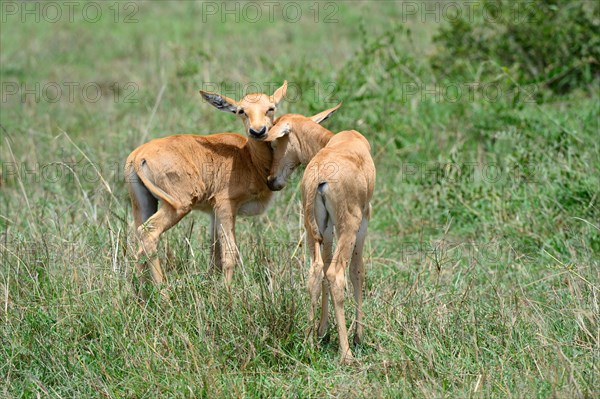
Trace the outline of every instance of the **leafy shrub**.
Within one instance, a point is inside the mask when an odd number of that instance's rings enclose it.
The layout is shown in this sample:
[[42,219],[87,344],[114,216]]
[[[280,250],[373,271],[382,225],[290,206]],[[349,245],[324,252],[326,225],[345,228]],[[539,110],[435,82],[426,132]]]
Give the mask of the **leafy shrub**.
[[600,76],[600,7],[597,2],[561,0],[484,0],[468,13],[462,13],[441,29],[434,39],[440,51],[432,57],[432,66],[436,71],[449,75],[471,74],[490,60],[489,67],[478,70],[479,74],[491,73],[498,74],[498,65],[508,69],[515,83],[521,85],[534,84],[549,88],[555,93],[564,94],[576,88],[588,85]]

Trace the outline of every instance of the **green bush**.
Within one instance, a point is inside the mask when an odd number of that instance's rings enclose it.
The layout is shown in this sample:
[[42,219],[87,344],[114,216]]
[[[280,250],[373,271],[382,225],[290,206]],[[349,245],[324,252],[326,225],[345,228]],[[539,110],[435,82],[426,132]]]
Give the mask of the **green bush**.
[[500,67],[509,72],[515,84],[524,85],[535,84],[561,94],[589,85],[600,76],[600,8],[597,2],[561,0],[509,0],[485,0],[472,8],[472,13],[462,13],[441,29],[434,39],[440,51],[432,57],[432,66],[438,72],[451,76],[472,74],[485,78],[485,73],[497,75]]

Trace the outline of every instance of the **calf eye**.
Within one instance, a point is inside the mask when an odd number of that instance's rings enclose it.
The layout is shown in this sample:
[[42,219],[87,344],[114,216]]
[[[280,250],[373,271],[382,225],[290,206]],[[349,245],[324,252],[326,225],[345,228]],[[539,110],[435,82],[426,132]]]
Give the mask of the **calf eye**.
[[275,108],[272,107],[267,110],[267,114],[275,111]]
[[238,115],[242,115],[246,113],[245,112],[243,109],[238,109],[237,113]]

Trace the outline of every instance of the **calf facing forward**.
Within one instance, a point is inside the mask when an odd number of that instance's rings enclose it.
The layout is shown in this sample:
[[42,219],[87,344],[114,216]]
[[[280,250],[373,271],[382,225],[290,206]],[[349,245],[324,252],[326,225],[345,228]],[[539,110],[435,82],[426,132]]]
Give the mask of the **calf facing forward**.
[[[163,283],[164,277],[156,254],[159,237],[195,208],[211,214],[211,264],[224,271],[226,281],[231,281],[237,256],[234,232],[236,215],[257,215],[265,210],[272,195],[267,184],[267,177],[272,161],[272,151],[269,143],[250,140],[235,133],[223,133],[205,136],[188,134],[175,135],[153,140],[138,147],[128,156],[125,167],[125,174],[133,208],[135,223],[140,240],[140,245],[137,255],[137,271],[143,277],[149,272],[154,283]],[[271,96],[263,94],[247,94],[240,102],[215,93],[201,92],[204,99],[217,108],[240,116],[245,125],[248,136],[259,139],[264,138],[272,125],[277,105],[285,95],[287,82]],[[159,199],[162,205],[158,209]]]
[[[311,335],[316,333],[315,316],[320,291],[322,293],[321,314],[317,335],[323,336],[327,328],[328,293],[326,284],[322,284],[324,276],[332,296],[339,337],[341,362],[350,362],[353,358],[349,345],[344,310],[345,271],[349,263],[356,307],[356,328],[354,338],[355,345],[361,341],[363,332],[362,291],[364,279],[363,247],[371,211],[370,200],[372,196],[375,182],[375,169],[368,142],[359,132],[352,130],[334,134],[318,124],[326,119],[342,104],[309,118],[301,115],[287,114],[276,120],[265,140],[271,141],[274,148],[273,164],[267,181],[272,190],[279,190],[283,188],[290,173],[300,164],[307,165],[301,184],[305,226],[312,262],[309,272],[308,285],[311,301],[309,316]],[[334,253],[332,253],[334,225],[337,244]]]

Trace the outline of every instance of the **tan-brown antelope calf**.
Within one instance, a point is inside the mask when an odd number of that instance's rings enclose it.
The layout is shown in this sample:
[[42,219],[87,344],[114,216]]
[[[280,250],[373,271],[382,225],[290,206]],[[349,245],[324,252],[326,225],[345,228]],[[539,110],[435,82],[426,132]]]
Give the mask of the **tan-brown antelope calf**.
[[[312,259],[308,280],[308,289],[311,299],[309,316],[311,337],[316,333],[315,316],[320,291],[322,295],[320,323],[318,329],[318,336],[325,336],[328,320],[328,287],[332,297],[338,330],[341,361],[347,363],[354,359],[349,345],[344,310],[345,271],[349,263],[356,307],[356,328],[354,338],[355,345],[361,341],[363,332],[362,292],[364,281],[364,265],[362,255],[368,222],[371,212],[370,200],[373,194],[375,179],[375,167],[370,154],[370,144],[360,133],[354,130],[340,132],[336,134],[319,125],[339,108],[341,104],[309,118],[301,115],[287,114],[277,119],[264,140],[271,142],[274,149],[273,162],[268,181],[272,190],[280,190],[285,186],[288,176],[300,164],[307,165],[301,183],[304,218],[308,244]],[[335,251],[332,255],[334,227],[337,240]]]
[[[128,156],[125,167],[125,174],[132,203],[135,224],[140,241],[140,246],[137,255],[137,271],[143,279],[148,270],[154,283],[164,282],[164,276],[156,254],[159,236],[177,223],[192,210],[201,210],[211,215],[211,265],[224,271],[225,281],[230,282],[238,254],[234,235],[236,215],[257,215],[265,210],[272,196],[272,192],[267,185],[267,178],[272,162],[272,151],[270,143],[251,140],[235,133],[221,133],[210,135],[179,134],[153,140],[138,147]],[[200,91],[202,97],[219,110],[236,114],[242,119],[248,136],[258,139],[264,138],[272,125],[276,108],[286,93],[287,81],[271,95],[249,93],[239,102],[219,94]]]

